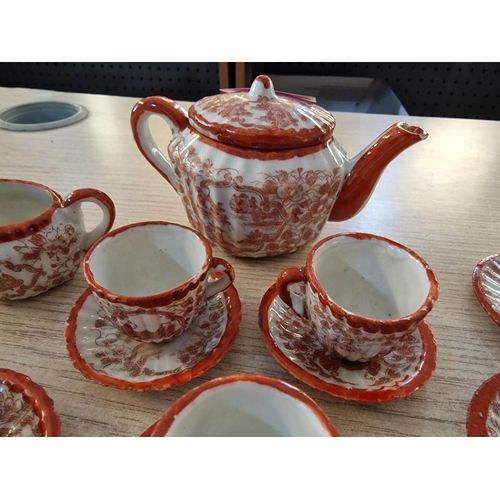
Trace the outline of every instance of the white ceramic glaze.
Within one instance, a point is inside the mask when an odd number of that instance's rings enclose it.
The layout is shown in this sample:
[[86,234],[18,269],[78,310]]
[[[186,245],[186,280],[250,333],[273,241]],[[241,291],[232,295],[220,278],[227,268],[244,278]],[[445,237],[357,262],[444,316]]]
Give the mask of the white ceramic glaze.
[[[316,105],[274,91],[271,80],[263,74],[255,79],[249,92],[239,92],[206,97],[195,103],[187,114],[176,102],[157,96],[142,99],[133,108],[131,122],[135,140],[141,152],[175,189],[181,198],[191,224],[213,244],[230,253],[241,256],[262,257],[292,252],[309,244],[317,237],[327,220],[346,220],[363,208],[386,165],[405,148],[427,137],[427,133],[419,128],[400,123],[394,125],[352,159],[348,159],[346,153],[333,137],[335,120],[329,112]],[[166,156],[149,130],[148,119],[155,114],[164,119],[172,129],[173,137]]]
[[211,247],[204,237],[188,227],[157,221],[132,224],[116,229],[96,242],[88,252],[84,261],[84,274],[100,306],[112,323],[123,332],[135,339],[147,342],[161,342],[178,336],[190,326],[204,300],[226,289],[234,279],[233,269],[225,260],[213,257]]
[[207,251],[199,237],[193,231],[187,231],[179,226],[173,225],[140,225],[106,238],[93,248],[88,258],[88,268],[92,273],[97,284],[118,295],[144,296],[153,295],[175,288],[201,273],[207,257]]
[[278,437],[282,436],[323,437],[338,435],[336,430],[326,416],[310,398],[294,387],[279,380],[257,375],[248,374],[231,376],[213,380],[191,391],[175,403],[154,427],[152,435],[170,437]]
[[[405,246],[382,237],[361,233],[347,233],[328,237],[316,244],[308,254],[305,269],[289,268],[280,273],[277,284],[280,295],[287,304],[293,307],[298,315],[310,318],[319,341],[338,357],[363,362],[390,352],[407,336],[414,332],[431,309],[438,296],[438,284],[434,274],[425,261]],[[303,293],[289,290],[289,285],[306,283]]]
[[[18,180],[0,179],[0,299],[22,299],[39,294],[72,278],[81,264],[84,253],[94,242],[111,228],[115,217],[114,205],[107,195],[95,189],[80,189],[71,193],[64,199],[47,187],[36,183]],[[102,218],[98,225],[90,232],[86,230],[81,205],[87,201],[98,205],[102,212]]]
[[394,319],[410,315],[422,307],[429,292],[430,284],[426,269],[422,263],[402,248],[392,245],[386,241],[373,238],[364,240],[355,239],[348,235],[330,240],[318,248],[312,261],[313,270],[321,287],[333,302],[353,314],[373,319]]
[[197,315],[189,327],[181,334],[171,341],[162,343],[148,343],[135,340],[124,334],[113,325],[100,307],[90,289],[87,289],[77,301],[68,318],[65,333],[68,352],[74,365],[84,376],[101,384],[123,389],[146,390],[163,390],[173,386],[186,383],[194,377],[201,375],[221,360],[224,355],[232,346],[237,336],[241,319],[241,306],[236,289],[231,286],[223,292],[204,300]]

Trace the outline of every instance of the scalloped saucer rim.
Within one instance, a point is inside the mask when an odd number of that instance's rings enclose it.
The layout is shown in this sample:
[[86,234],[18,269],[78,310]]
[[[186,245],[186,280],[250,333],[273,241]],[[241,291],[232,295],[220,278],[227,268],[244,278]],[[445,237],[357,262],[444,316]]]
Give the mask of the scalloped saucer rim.
[[[282,308],[289,309],[286,305],[282,303],[277,294],[276,284],[273,284],[266,292],[262,298],[259,310],[259,323],[262,337],[268,350],[282,368],[300,381],[320,391],[331,395],[340,399],[366,403],[377,403],[386,402],[409,396],[421,388],[431,377],[435,370],[437,362],[437,348],[434,336],[429,325],[424,320],[420,325],[417,332],[422,342],[420,357],[413,377],[407,381],[405,376],[402,383],[392,387],[384,386],[378,389],[363,389],[343,386],[335,382],[333,378],[329,380],[323,380],[306,369],[298,362],[291,360],[276,343],[271,333],[269,325],[269,311],[274,302],[278,300]],[[357,363],[346,362],[353,370]],[[358,366],[366,366],[368,363],[363,363]],[[343,364],[343,361],[333,357]]]
[[[165,390],[171,387],[184,384],[201,375],[217,364],[232,347],[238,335],[241,319],[241,304],[238,293],[234,285],[230,285],[226,290],[207,300],[212,301],[216,300],[219,295],[223,295],[226,307],[226,324],[218,342],[215,346],[193,365],[168,375],[145,381],[135,381],[117,377],[91,366],[82,356],[77,346],[77,338],[82,335],[83,327],[78,327],[78,320],[85,306],[99,314],[99,307],[90,288],[86,289],[75,303],[66,322],[65,335],[67,351],[74,367],[86,378],[97,382],[102,385],[114,387],[120,389],[129,389],[141,391],[154,390]],[[161,349],[182,341],[190,333],[192,326],[179,336],[164,344],[153,344],[137,341],[118,333],[124,341],[134,346],[148,346],[152,349]],[[116,335],[117,329],[108,323],[106,327]],[[193,321],[194,325],[198,318]],[[162,354],[156,357],[161,358]]]
[[492,402],[496,398],[495,406],[497,411],[500,415],[500,372],[484,381],[475,392],[469,404],[467,412],[466,429],[468,437],[500,437],[500,418],[496,418],[495,425],[499,429],[493,429],[488,423]]
[[[482,288],[481,278],[485,265],[493,261],[500,260],[500,253],[499,253],[483,258],[476,266],[472,274],[472,283],[475,294],[481,306],[495,323],[500,326],[500,312],[496,311]],[[500,292],[499,294],[499,303],[500,301]]]
[[158,419],[149,426],[149,427],[140,434],[139,437],[151,437],[153,432],[155,428],[158,423]]
[[[31,411],[35,414],[38,419],[37,425],[41,433],[41,437],[57,437],[61,436],[61,424],[60,419],[54,408],[54,403],[52,399],[41,385],[33,381],[29,376],[11,369],[4,368],[0,368],[0,384],[5,384],[9,392],[14,392],[21,395],[22,399],[31,407]],[[32,436],[36,436],[31,427],[30,431]],[[26,412],[25,408],[22,409]]]

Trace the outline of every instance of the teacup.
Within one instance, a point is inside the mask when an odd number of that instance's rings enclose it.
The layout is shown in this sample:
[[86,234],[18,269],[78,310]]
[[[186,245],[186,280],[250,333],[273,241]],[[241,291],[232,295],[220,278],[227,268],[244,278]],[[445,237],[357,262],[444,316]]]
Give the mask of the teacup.
[[173,223],[158,221],[146,221],[121,227],[110,232],[97,241],[86,254],[83,266],[86,279],[101,309],[117,329],[135,340],[158,343],[172,339],[183,333],[192,323],[205,299],[225,290],[234,281],[234,269],[225,260],[212,256],[212,249],[207,239],[193,229]]
[[142,436],[159,437],[274,437],[280,436],[323,437],[338,437],[339,433],[322,409],[308,396],[297,388],[278,379],[254,374],[238,374],[211,380],[193,389],[177,400],[159,420],[145,432]]
[[439,289],[437,278],[426,262],[414,252],[402,244],[383,237],[364,233],[346,233],[330,236],[320,241],[308,252],[305,268],[288,268],[281,272],[277,280],[277,288],[280,298],[300,316],[310,319],[318,341],[327,349],[338,357],[353,361],[364,362],[392,351],[404,337],[412,334],[430,311],[438,297]]
[[[85,252],[94,242],[111,228],[115,218],[115,209],[112,200],[104,193],[95,189],[89,188],[75,190],[64,199],[49,187],[37,183],[20,180],[0,179],[0,299],[21,299],[34,296],[71,279],[79,268]],[[81,205],[86,202],[96,203],[102,211],[102,218],[98,225],[90,232],[86,231]]]

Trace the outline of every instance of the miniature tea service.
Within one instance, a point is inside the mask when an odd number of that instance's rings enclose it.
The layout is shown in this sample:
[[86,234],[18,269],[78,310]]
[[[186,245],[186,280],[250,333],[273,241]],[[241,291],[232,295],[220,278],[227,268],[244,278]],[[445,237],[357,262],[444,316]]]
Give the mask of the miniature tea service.
[[84,275],[100,308],[115,327],[133,339],[145,342],[163,342],[179,336],[190,326],[204,301],[228,288],[234,280],[234,271],[231,265],[223,259],[212,256],[212,249],[206,238],[190,228],[177,224],[159,221],[150,221],[131,224],[113,230],[96,241],[86,254],[83,264]]
[[[44,292],[73,278],[80,266],[85,252],[94,242],[111,228],[115,218],[115,209],[112,200],[103,192],[91,188],[77,189],[64,198],[48,187],[37,183],[20,180],[0,179],[0,299],[9,300],[24,299]],[[102,218],[98,225],[90,232],[86,231],[81,204],[88,202],[98,205],[102,212]]]
[[[111,230],[115,217],[114,203],[106,194],[90,188],[76,190],[64,199],[46,186],[32,182],[0,179],[0,299],[15,299],[33,296],[72,278],[83,261],[83,272],[88,285],[70,312],[64,333],[72,364],[88,379],[120,389],[161,390],[185,383],[216,365],[236,341],[242,316],[241,305],[234,283],[235,271],[227,261],[212,255],[212,245],[235,256],[259,258],[286,254],[313,244],[327,221],[346,221],[364,207],[386,165],[405,149],[428,137],[422,128],[397,122],[351,160],[334,137],[335,119],[330,113],[309,101],[274,91],[270,78],[258,76],[250,89],[207,97],[194,104],[188,112],[167,97],[153,96],[139,100],[131,112],[131,126],[138,149],[180,195],[192,228],[164,221],[139,222]],[[358,233],[344,233],[320,241],[309,251],[304,269],[286,268],[262,299],[258,318],[265,344],[281,366],[303,382],[338,397],[360,401],[386,401],[413,393],[429,379],[436,365],[436,348],[432,332],[424,320],[438,296],[438,282],[427,264],[411,250],[386,238]],[[210,380],[183,395],[143,436],[339,436],[338,431],[318,405],[302,391],[282,381],[259,375],[241,374]],[[7,432],[58,435],[61,425],[48,400],[39,393],[44,415],[29,397],[32,427]],[[157,145],[148,126],[151,115],[162,117],[173,130],[166,156]],[[81,204],[95,202],[103,212],[101,222],[89,233],[85,229]],[[21,401],[19,380],[31,388],[26,379],[19,378],[11,385],[0,386],[0,397]]]
[[[413,251],[401,244],[383,237],[364,233],[344,233],[327,237],[319,242],[309,251],[304,268],[289,268],[282,271],[277,279],[276,288],[281,299],[300,317],[309,318],[319,343],[338,358],[359,362],[364,362],[388,354],[413,333],[431,310],[439,294],[439,285],[435,275],[426,262]],[[304,288],[297,290],[297,285],[304,283]]]
[[[131,126],[138,148],[155,169],[172,185],[181,198],[191,225],[205,236],[215,246],[231,254],[247,257],[267,257],[292,252],[312,244],[327,221],[343,221],[356,215],[365,205],[385,167],[406,148],[427,138],[427,133],[419,127],[397,122],[353,158],[349,159],[334,137],[335,119],[329,112],[307,100],[296,99],[275,91],[269,76],[261,75],[255,79],[249,91],[233,92],[206,97],[192,105],[188,113],[177,103],[165,97],[153,96],[138,100],[131,113]],[[162,118],[170,125],[173,137],[168,146],[168,158],[162,151],[151,134],[148,120],[153,114]]]
[[279,436],[322,437],[336,437],[340,434],[323,411],[311,398],[297,388],[278,379],[254,374],[238,374],[211,380],[193,389],[174,402],[164,415],[141,435],[145,437],[275,437]]

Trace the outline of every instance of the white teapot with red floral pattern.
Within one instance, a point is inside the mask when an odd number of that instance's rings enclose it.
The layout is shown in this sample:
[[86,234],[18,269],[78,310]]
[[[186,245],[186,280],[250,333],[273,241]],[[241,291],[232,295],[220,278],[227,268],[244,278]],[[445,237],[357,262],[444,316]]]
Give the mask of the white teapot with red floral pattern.
[[[364,206],[386,165],[406,148],[427,137],[427,133],[419,127],[401,123],[394,124],[353,159],[348,158],[333,136],[335,120],[331,114],[307,98],[276,92],[269,77],[262,75],[255,79],[250,89],[239,89],[204,98],[193,104],[187,112],[177,103],[165,97],[155,96],[144,98],[137,102],[131,113],[131,125],[136,143],[145,157],[166,179],[182,198],[190,223],[214,245],[231,254],[248,257],[265,257],[289,253],[311,244],[319,234],[326,222],[347,220],[357,214]],[[168,158],[156,144],[149,129],[148,118],[155,113],[169,123],[173,136],[168,148]]]

